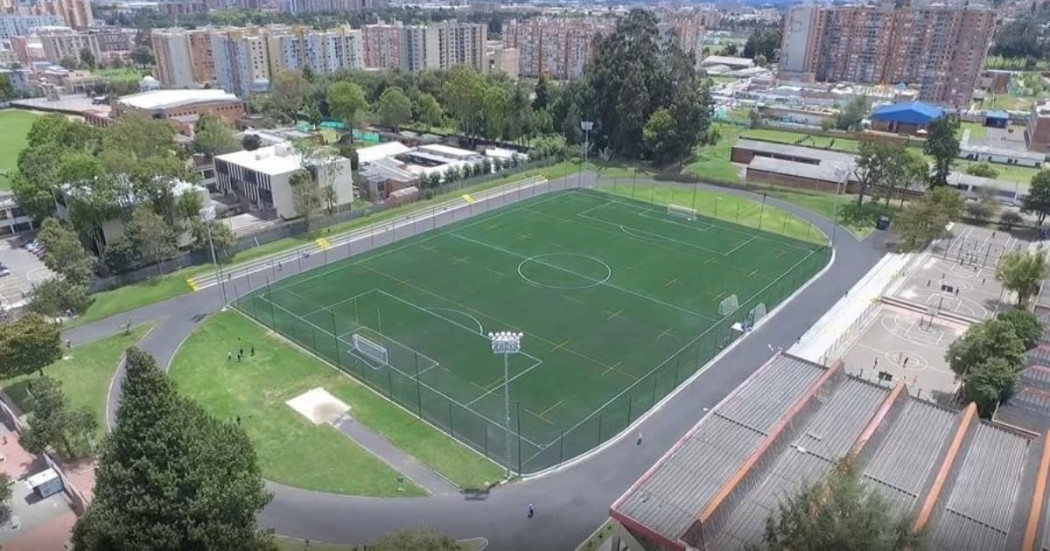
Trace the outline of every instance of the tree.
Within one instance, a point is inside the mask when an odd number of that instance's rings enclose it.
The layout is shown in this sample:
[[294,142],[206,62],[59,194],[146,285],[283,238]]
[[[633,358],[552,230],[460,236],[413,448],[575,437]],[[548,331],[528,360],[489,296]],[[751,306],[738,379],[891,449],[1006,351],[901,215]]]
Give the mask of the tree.
[[1018,212],[1013,210],[1008,210],[1001,213],[999,219],[1000,223],[1009,230],[1016,226],[1023,224],[1024,220]]
[[383,124],[391,127],[396,131],[401,126],[412,119],[412,105],[410,100],[401,88],[396,86],[387,88],[380,97],[379,106],[380,117]]
[[1012,393],[1020,377],[1019,366],[1011,365],[1006,359],[991,357],[971,367],[964,380],[963,389],[963,395],[965,399],[976,403],[979,415],[985,418],[991,418],[999,404]]
[[291,176],[290,181],[290,185],[292,192],[293,204],[297,215],[307,217],[321,206],[322,198],[320,188],[308,170],[300,170]]
[[5,102],[14,99],[16,95],[13,85],[9,76],[6,72],[0,75],[0,102]]
[[291,119],[294,119],[309,92],[310,84],[303,76],[302,72],[297,70],[284,70],[279,72],[272,78],[270,100],[277,111]]
[[7,378],[40,370],[44,367],[60,359],[62,355],[60,335],[58,327],[37,314],[30,313],[12,322],[0,326],[0,378]]
[[418,116],[419,120],[425,123],[427,131],[431,131],[434,126],[440,123],[443,113],[442,108],[434,96],[428,93],[422,93],[417,100]]
[[143,263],[147,265],[157,263],[158,274],[162,272],[161,262],[174,256],[177,252],[175,231],[169,223],[161,216],[157,214],[147,205],[140,205],[134,209],[130,222],[126,224],[124,238],[139,254]]
[[482,106],[482,123],[483,135],[490,139],[498,139],[504,135],[508,120],[508,113],[510,94],[506,89],[500,86],[490,86],[485,89]]
[[996,212],[991,203],[980,201],[975,202],[968,202],[966,205],[966,213],[969,217],[981,222],[986,222],[994,218]]
[[551,85],[549,79],[545,73],[539,76],[537,83],[534,89],[534,96],[532,104],[533,110],[538,111],[547,109],[551,102]]
[[193,249],[210,251],[213,245],[217,261],[222,260],[232,253],[237,243],[237,239],[229,225],[216,220],[206,221],[200,218],[194,218],[190,228],[193,238]]
[[0,516],[4,516],[9,515],[11,511],[10,504],[13,494],[14,480],[6,473],[0,473]]
[[964,200],[958,192],[949,188],[937,188],[924,195],[922,199],[912,202],[897,216],[893,226],[900,241],[900,245],[902,249],[911,251],[920,249],[943,233],[948,223],[957,220],[961,215],[964,208]]
[[1034,348],[1042,339],[1044,333],[1042,325],[1037,317],[1033,314],[1027,311],[1021,310],[1008,310],[997,315],[996,319],[1011,326],[1017,336],[1021,338],[1025,351]]
[[371,551],[458,551],[460,547],[456,540],[449,535],[432,530],[426,529],[424,530],[406,530],[389,534],[374,541],[366,547]]
[[870,111],[871,107],[869,98],[864,95],[854,97],[848,102],[844,108],[839,111],[835,116],[835,126],[840,130],[848,130],[858,128],[862,120],[867,116]]
[[928,132],[923,152],[933,158],[933,172],[930,177],[930,188],[948,185],[947,179],[960,149],[959,140],[957,134],[960,124],[959,118],[946,114],[930,122],[927,128]]
[[92,69],[96,66],[96,61],[95,57],[93,53],[89,48],[85,47],[79,51],[79,60],[82,65]]
[[1028,193],[1024,198],[1022,203],[1021,212],[1028,213],[1034,213],[1037,218],[1037,222],[1041,227],[1050,211],[1050,170],[1043,169],[1032,177]]
[[141,67],[145,67],[154,64],[154,54],[152,49],[149,46],[141,45],[134,48],[131,53],[131,60]]
[[1014,325],[1008,321],[1002,321],[994,318],[972,326],[949,346],[945,356],[952,370],[959,377],[963,379],[972,367],[993,358],[1003,359],[1019,370],[1024,364],[1024,355],[1025,349],[1023,340],[1015,331]]
[[665,108],[660,108],[651,115],[643,130],[643,140],[651,158],[658,162],[666,160],[669,152],[674,148],[675,134],[676,128],[669,110]]
[[262,142],[260,137],[256,134],[245,134],[241,140],[241,144],[244,149],[248,151],[253,151],[258,149],[262,146]]
[[77,550],[146,549],[173,551],[184,549],[222,549],[232,551],[275,550],[271,537],[257,528],[256,515],[272,497],[266,492],[255,452],[244,430],[235,423],[216,420],[194,402],[178,395],[174,384],[157,367],[152,357],[133,347],[126,354],[126,377],[116,426],[103,443],[96,472],[97,478],[92,505],[74,527],[73,542]]
[[[354,125],[358,112],[368,109],[368,103],[361,88],[356,83],[341,81],[333,84],[329,87],[326,96],[330,113],[344,122],[349,130]],[[354,138],[350,132],[351,144]]]
[[784,498],[778,506],[778,511],[766,519],[766,525],[762,543],[750,548],[754,550],[781,551],[833,550],[872,551],[901,551],[917,546],[920,538],[910,530],[909,518],[896,519],[879,491],[866,485],[852,462],[852,457],[840,461],[826,478],[801,486],[795,493]]
[[1002,282],[1004,288],[1017,294],[1017,303],[1020,308],[1028,304],[1029,299],[1037,294],[1042,283],[1050,273],[1050,268],[1045,251],[1041,247],[1033,253],[1022,251],[1007,252],[1003,254],[996,269],[996,279]]
[[854,176],[859,185],[857,205],[863,205],[863,199],[867,191],[879,188],[893,188],[892,182],[903,180],[908,160],[907,151],[904,145],[899,143],[867,140],[861,142],[855,164]]
[[32,289],[29,310],[43,316],[56,317],[68,316],[70,313],[79,314],[85,311],[89,307],[93,300],[85,285],[72,282],[63,277],[57,277],[35,285]]
[[753,31],[744,45],[742,53],[743,57],[753,59],[761,66],[758,62],[759,57],[770,60],[776,59],[781,43],[782,35],[780,26],[765,28],[758,28]]
[[980,162],[968,165],[965,170],[966,173],[971,175],[988,178],[996,178],[999,174],[999,172],[987,162]]
[[445,107],[453,118],[455,118],[463,135],[469,139],[477,135],[480,130],[480,125],[482,110],[484,103],[484,81],[475,69],[466,65],[457,65],[450,70],[442,89]]
[[193,146],[195,151],[208,157],[237,151],[240,145],[230,128],[221,117],[211,114],[203,114],[196,124]]
[[41,454],[54,449],[68,459],[77,459],[91,455],[91,439],[98,426],[98,421],[89,408],[84,407],[75,409],[71,408],[66,397],[61,388],[61,382],[46,376],[29,379],[27,384],[28,394],[32,410],[28,418],[29,428],[22,434],[21,442],[27,451],[34,454]]
[[737,56],[740,52],[739,46],[735,43],[729,43],[724,47],[722,51],[723,55],[728,56]]
[[59,274],[73,285],[86,286],[92,282],[97,259],[86,251],[76,233],[66,228],[56,218],[46,218],[42,224],[37,237],[49,253],[44,258],[45,265],[53,271]]
[[68,55],[63,57],[59,60],[59,65],[64,68],[70,71],[74,70],[78,67],[79,63],[78,59],[73,56]]

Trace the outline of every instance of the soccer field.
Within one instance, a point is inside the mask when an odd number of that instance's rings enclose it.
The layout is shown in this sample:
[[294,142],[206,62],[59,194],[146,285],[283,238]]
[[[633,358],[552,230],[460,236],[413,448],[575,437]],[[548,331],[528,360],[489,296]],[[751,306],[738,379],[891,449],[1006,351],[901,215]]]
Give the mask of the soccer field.
[[[752,322],[757,304],[770,310],[822,268],[831,253],[826,247],[720,221],[668,212],[668,208],[590,189],[550,193],[444,227],[288,279],[242,298],[237,308],[343,369],[482,453],[522,473],[537,472],[585,452],[618,433],[741,334],[733,325]],[[505,452],[504,377],[502,360],[491,352],[488,331],[523,331],[522,352],[509,358],[512,447],[509,458]],[[740,307],[726,312],[734,294]]]

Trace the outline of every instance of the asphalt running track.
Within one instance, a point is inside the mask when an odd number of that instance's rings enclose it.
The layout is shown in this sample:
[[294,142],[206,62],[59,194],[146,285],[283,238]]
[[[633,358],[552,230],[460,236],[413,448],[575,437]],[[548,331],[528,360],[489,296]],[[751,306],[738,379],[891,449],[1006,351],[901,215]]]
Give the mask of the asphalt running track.
[[[486,537],[492,550],[572,550],[607,518],[609,505],[713,406],[759,367],[778,346],[787,349],[876,263],[884,251],[885,232],[877,232],[862,243],[841,228],[837,233],[834,263],[789,303],[790,316],[778,311],[742,340],[629,433],[585,459],[556,472],[496,489],[484,500],[468,500],[458,495],[416,498],[364,498],[320,493],[269,483],[275,497],[259,515],[260,524],[286,536],[335,543],[364,543],[389,532],[406,528],[428,526],[445,531],[459,538]],[[153,322],[156,326],[139,345],[166,368],[179,346],[199,323],[222,306],[220,288],[212,287],[70,330],[63,335],[77,345],[120,331],[125,323]],[[767,203],[799,215],[830,235],[832,222],[814,213],[769,197]],[[116,373],[105,422],[111,426],[114,421],[123,369]],[[755,199],[760,196],[746,191],[701,185],[709,189]],[[318,254],[303,261],[311,268],[322,264]],[[530,503],[535,506],[536,516],[529,520],[525,514]],[[597,175],[584,172],[583,182],[593,182]],[[643,444],[635,445],[638,432],[644,435]],[[564,180],[577,180],[576,174]]]

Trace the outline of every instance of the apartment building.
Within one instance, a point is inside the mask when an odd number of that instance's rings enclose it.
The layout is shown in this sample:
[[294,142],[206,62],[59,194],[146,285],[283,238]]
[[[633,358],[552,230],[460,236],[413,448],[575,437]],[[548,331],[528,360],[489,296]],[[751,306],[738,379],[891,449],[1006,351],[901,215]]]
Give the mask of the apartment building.
[[[210,39],[206,33],[201,31],[190,31],[177,29],[156,29],[152,31],[151,38],[157,69],[157,77],[164,86],[170,88],[187,88],[196,87],[198,83],[214,81],[214,63],[211,59]],[[197,58],[201,53],[201,45],[211,67],[211,78],[201,79],[198,68],[199,62]],[[191,37],[196,37],[195,45]]]
[[257,28],[216,30],[210,34],[212,55],[214,62],[217,83],[222,89],[242,97],[254,93],[264,92],[269,89],[271,75],[266,36]]
[[517,49],[519,59],[519,74],[524,77],[537,77],[543,73],[555,79],[575,79],[581,76],[592,53],[593,40],[597,35],[610,33],[615,28],[615,20],[603,18],[553,18],[542,17],[523,20],[509,20],[503,23],[502,34],[504,47]]
[[76,29],[86,29],[94,25],[94,20],[90,0],[39,0],[31,9],[35,15],[52,15],[62,18],[66,26]]
[[65,26],[65,22],[61,17],[54,15],[33,15],[11,14],[0,15],[0,39],[10,39],[14,37],[23,37],[28,36],[34,32],[37,28],[44,27],[54,27]]
[[380,9],[385,8],[389,6],[389,0],[290,0],[286,3],[282,3],[282,8],[293,13],[327,12],[326,13],[349,12]]
[[1032,151],[1043,152],[1050,152],[1050,100],[1044,100],[1032,106],[1028,121],[1027,121],[1024,135],[1028,149]]
[[402,45],[405,41],[404,37],[405,29],[403,24],[398,22],[391,24],[380,23],[365,26],[363,30],[364,48],[364,63],[366,68],[388,70],[402,70]]
[[415,72],[432,69],[446,69],[458,65],[468,65],[480,71],[486,70],[487,25],[445,21],[429,25],[404,25],[400,22],[367,25],[364,30],[364,46],[365,66],[369,68]]
[[490,41],[486,45],[486,63],[485,72],[492,73],[497,73],[501,72],[507,74],[513,80],[518,80],[519,54],[517,48],[505,48],[500,41]]
[[918,87],[920,100],[961,108],[967,107],[985,61],[995,25],[995,11],[983,7],[934,5],[895,8],[891,5],[869,6],[799,6],[791,8],[786,17],[779,64],[779,77],[783,79],[828,82],[842,81],[866,84],[890,84],[905,83]]
[[114,59],[122,59],[129,56],[134,37],[134,30],[119,28],[102,28],[79,31],[66,27],[44,27],[36,30],[46,59],[56,62],[67,56],[79,59],[81,51],[86,50],[90,51],[96,60],[101,63]]
[[316,74],[330,74],[340,70],[357,70],[363,68],[363,54],[362,31],[352,29],[348,24],[340,27],[322,31],[299,27],[268,28],[266,32],[271,74],[284,70],[299,70],[308,69]]

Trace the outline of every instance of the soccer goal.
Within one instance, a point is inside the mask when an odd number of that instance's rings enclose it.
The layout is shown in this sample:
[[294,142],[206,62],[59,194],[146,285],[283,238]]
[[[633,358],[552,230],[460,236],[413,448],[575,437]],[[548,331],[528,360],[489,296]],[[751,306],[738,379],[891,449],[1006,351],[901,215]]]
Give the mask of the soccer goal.
[[364,336],[360,333],[354,333],[352,336],[353,349],[366,358],[378,364],[376,368],[389,365],[388,351],[387,348],[369,338]]
[[696,220],[697,216],[697,213],[695,209],[685,207],[672,204],[668,204],[667,215],[675,217],[690,220]]
[[733,294],[720,302],[718,309],[719,315],[727,316],[739,308],[739,303],[737,295]]
[[754,325],[766,315],[767,313],[766,305],[763,303],[759,303],[753,308],[752,308],[749,314],[750,325]]

